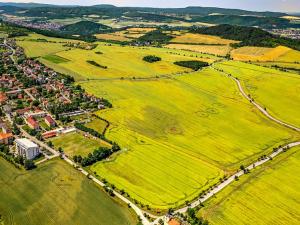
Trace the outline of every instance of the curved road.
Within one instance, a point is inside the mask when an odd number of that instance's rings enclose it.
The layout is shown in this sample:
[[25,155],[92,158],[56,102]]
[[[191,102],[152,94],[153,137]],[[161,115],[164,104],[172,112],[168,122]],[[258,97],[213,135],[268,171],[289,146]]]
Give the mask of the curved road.
[[269,114],[266,110],[257,103],[250,98],[245,92],[242,87],[241,83],[240,82],[237,78],[235,78],[228,74],[236,83],[238,86],[240,93],[248,100],[259,110],[266,116],[271,120],[279,124],[294,130],[300,132],[300,128],[297,127],[289,124],[280,120],[275,118]]

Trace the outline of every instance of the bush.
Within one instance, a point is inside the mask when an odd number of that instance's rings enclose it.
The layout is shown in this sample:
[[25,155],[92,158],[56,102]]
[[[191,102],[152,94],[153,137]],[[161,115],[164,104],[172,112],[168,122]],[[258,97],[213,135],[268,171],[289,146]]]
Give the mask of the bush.
[[180,66],[193,69],[195,71],[199,70],[200,69],[209,65],[207,62],[197,61],[198,60],[193,60],[191,61],[180,61],[174,62],[174,64]]
[[34,169],[36,167],[33,161],[31,160],[25,160],[24,165],[25,169],[28,170]]
[[142,59],[147,62],[152,63],[156,62],[161,61],[161,58],[153,55],[148,55],[150,56],[146,56]]

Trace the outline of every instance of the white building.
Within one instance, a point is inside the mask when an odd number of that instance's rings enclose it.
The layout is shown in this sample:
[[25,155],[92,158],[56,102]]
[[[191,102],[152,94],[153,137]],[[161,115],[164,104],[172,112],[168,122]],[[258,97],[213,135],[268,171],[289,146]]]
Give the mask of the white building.
[[27,159],[31,160],[35,158],[40,153],[38,145],[28,139],[24,138],[20,138],[22,139],[15,139],[16,147],[17,154],[22,156]]

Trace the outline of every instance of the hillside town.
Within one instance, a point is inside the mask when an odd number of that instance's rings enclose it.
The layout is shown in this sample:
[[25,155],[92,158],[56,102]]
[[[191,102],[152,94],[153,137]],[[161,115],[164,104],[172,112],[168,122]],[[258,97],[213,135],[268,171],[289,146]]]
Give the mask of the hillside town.
[[71,116],[85,114],[97,110],[105,109],[112,106],[108,101],[88,94],[78,85],[74,85],[74,80],[72,77],[58,73],[42,64],[36,60],[25,57],[23,49],[17,46],[13,39],[1,39],[1,53],[0,69],[1,73],[0,84],[0,103],[1,107],[0,124],[1,131],[0,134],[1,152],[15,158],[13,162],[19,162],[25,166],[25,168],[30,169],[34,166],[33,160],[46,157],[46,160],[57,155],[56,151],[51,153],[51,149],[46,144],[47,139],[63,134],[76,131],[74,125],[69,118]]

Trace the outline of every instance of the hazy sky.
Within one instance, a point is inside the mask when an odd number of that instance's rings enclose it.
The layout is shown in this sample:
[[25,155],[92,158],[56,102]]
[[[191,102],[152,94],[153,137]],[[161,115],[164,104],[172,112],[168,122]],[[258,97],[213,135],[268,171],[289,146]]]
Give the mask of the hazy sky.
[[120,6],[139,6],[162,7],[174,7],[197,6],[208,6],[230,8],[238,8],[250,10],[266,11],[264,10],[273,11],[288,11],[293,12],[300,11],[300,0],[0,0],[0,2],[36,2],[54,4],[62,4],[83,5],[106,4],[112,4]]

